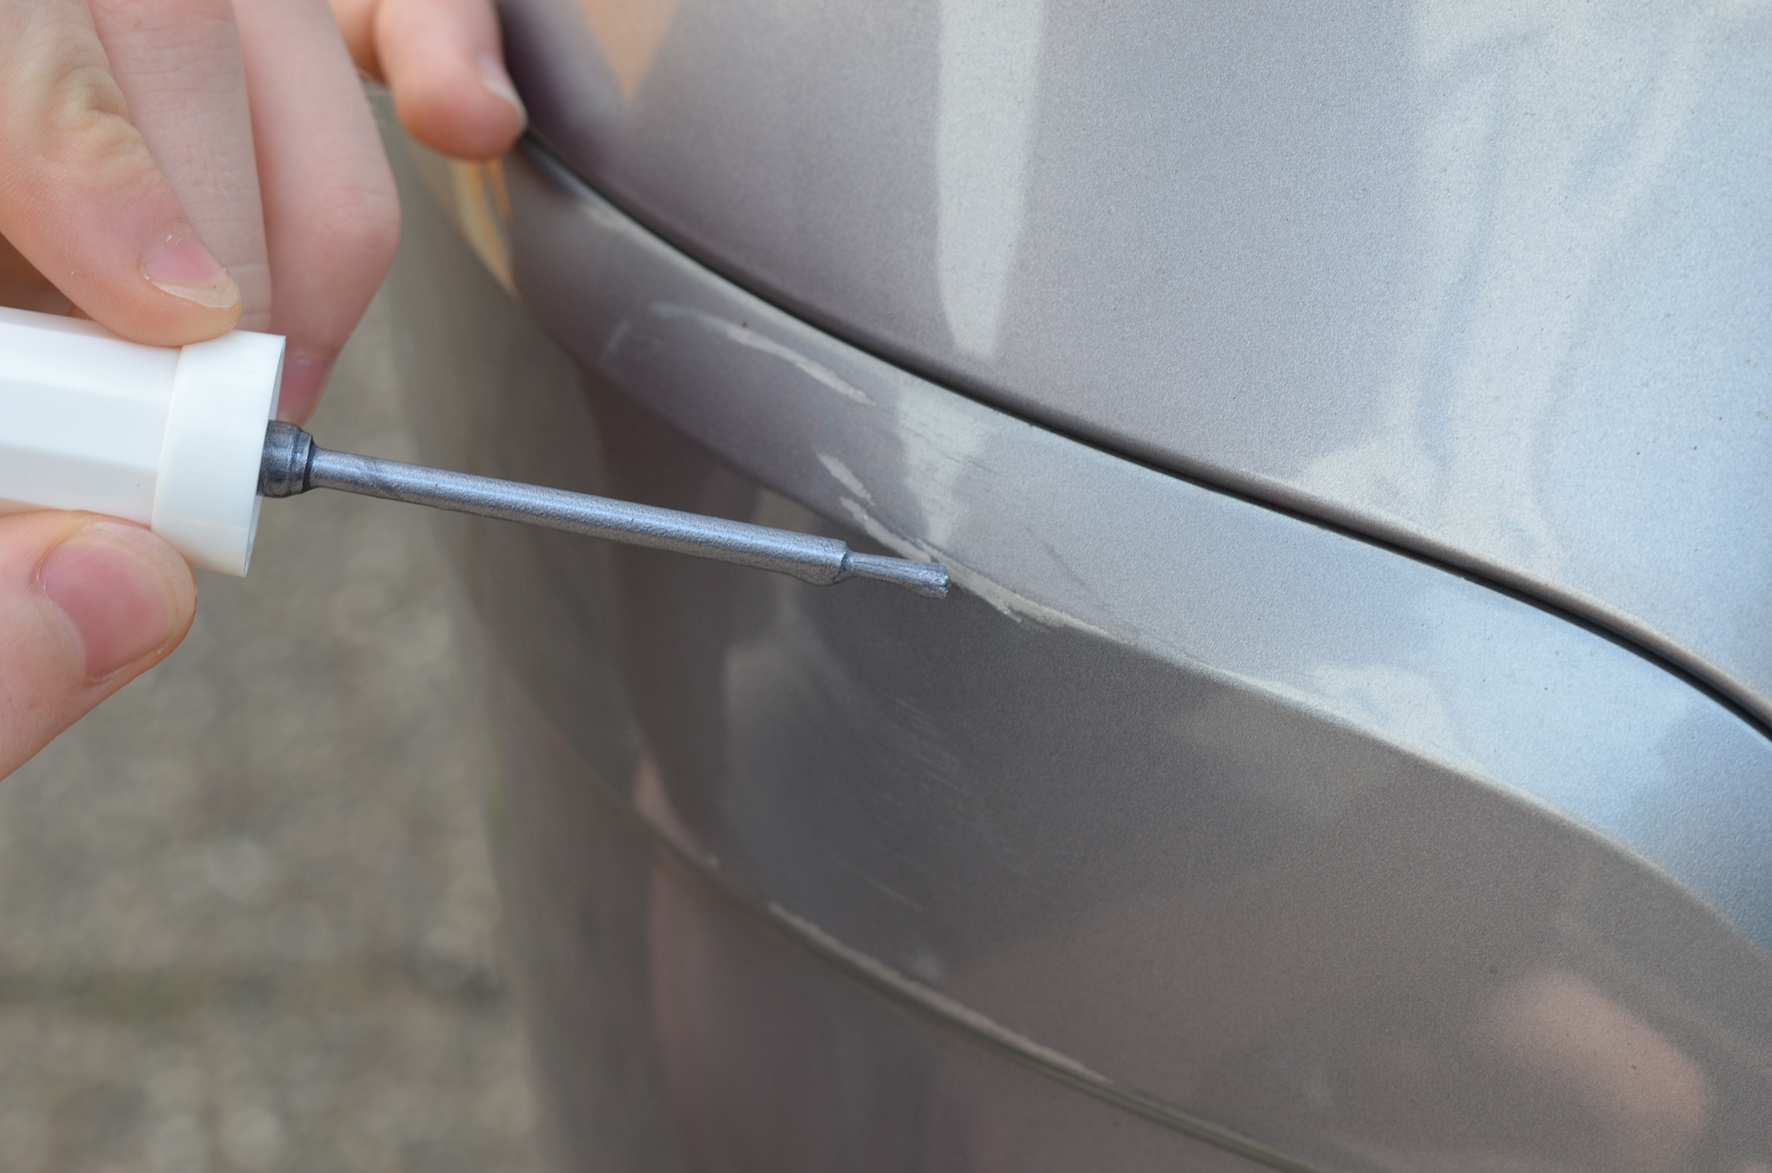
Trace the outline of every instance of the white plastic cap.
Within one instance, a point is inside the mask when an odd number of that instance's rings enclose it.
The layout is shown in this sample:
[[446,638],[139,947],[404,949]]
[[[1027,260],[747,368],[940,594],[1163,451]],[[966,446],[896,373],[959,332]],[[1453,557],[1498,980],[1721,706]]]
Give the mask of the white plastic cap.
[[241,576],[247,571],[258,516],[257,485],[266,426],[276,410],[284,347],[282,337],[243,331],[175,350],[129,343],[88,321],[0,308],[0,511],[48,508],[95,511],[147,525],[181,552],[193,565]]

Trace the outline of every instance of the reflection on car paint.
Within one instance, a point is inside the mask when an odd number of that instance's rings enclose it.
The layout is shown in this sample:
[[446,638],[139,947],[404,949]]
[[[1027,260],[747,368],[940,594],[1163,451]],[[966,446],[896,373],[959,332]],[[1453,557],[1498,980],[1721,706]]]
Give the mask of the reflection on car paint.
[[[508,770],[524,840],[505,857],[526,928],[525,983],[553,1028],[541,1041],[560,1101],[551,1116],[586,1160],[625,1126],[573,1092],[572,1066],[650,1055],[659,1080],[609,1092],[641,1121],[670,1113],[645,1152],[687,1144],[694,1167],[968,1169],[1071,1167],[1132,1144],[1116,1168],[1160,1168],[1207,1157],[1198,1137],[1223,1133],[1217,1159],[1301,1168],[1478,1168],[1495,1156],[1561,1167],[1688,1165],[1740,1173],[1765,1157],[1772,1070],[1759,1046],[1772,1015],[1765,956],[1737,934],[1765,937],[1765,739],[1726,707],[1634,652],[1529,604],[1382,548],[1138,467],[968,402],[843,345],[710,276],[544,164],[511,164],[517,278],[535,312],[586,362],[594,428],[572,383],[488,375],[434,354],[423,385],[468,416],[453,442],[564,484],[595,465],[601,490],[763,522],[854,534],[845,497],[902,540],[928,543],[1086,629],[1011,615],[964,591],[942,606],[829,596],[656,554],[570,549],[527,534],[478,534],[486,553],[464,560],[510,691]],[[645,308],[661,302],[737,324],[865,393],[861,404],[772,350]],[[990,1034],[971,1015],[1031,1046],[993,1067]],[[608,934],[638,907],[637,953]],[[1620,1066],[1618,1039],[1653,1061],[1637,1075]]]

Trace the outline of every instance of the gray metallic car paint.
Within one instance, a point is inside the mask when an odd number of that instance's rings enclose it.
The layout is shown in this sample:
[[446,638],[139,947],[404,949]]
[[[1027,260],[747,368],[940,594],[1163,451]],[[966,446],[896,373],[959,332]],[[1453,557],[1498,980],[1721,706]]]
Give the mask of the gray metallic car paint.
[[1766,875],[1772,743],[1733,711],[1627,646],[1489,587],[1333,530],[1165,475],[981,406],[809,327],[672,250],[538,153],[507,161],[515,276],[529,309],[582,368],[583,386],[417,201],[394,287],[417,343],[405,363],[437,463],[809,530],[949,561],[961,590],[939,605],[866,583],[830,593],[754,573],[511,527],[452,528],[494,658],[511,806],[502,851],[552,1143],[559,1168],[970,1170],[1107,1168],[1696,1169],[1757,1173],[1772,1156],[1772,888]]
[[841,334],[975,395],[1157,464],[1420,550],[1571,608],[1684,666],[1769,722],[1772,715],[1772,4],[1686,0],[1256,4],[1004,0],[503,0],[511,57],[539,133],[610,198],[727,275]]

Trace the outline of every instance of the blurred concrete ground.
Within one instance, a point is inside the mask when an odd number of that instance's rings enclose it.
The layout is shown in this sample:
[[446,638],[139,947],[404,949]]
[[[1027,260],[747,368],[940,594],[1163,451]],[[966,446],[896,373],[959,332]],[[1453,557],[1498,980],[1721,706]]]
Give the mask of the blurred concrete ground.
[[[198,621],[182,648],[0,785],[0,1170],[66,1173],[309,1170],[515,1171],[532,1169],[526,1060],[496,943],[497,904],[480,817],[491,754],[448,605],[450,585],[425,516],[416,508],[321,493],[266,505],[249,580],[202,575]],[[410,455],[389,369],[386,314],[376,305],[346,353],[312,430],[327,445],[398,457]]]

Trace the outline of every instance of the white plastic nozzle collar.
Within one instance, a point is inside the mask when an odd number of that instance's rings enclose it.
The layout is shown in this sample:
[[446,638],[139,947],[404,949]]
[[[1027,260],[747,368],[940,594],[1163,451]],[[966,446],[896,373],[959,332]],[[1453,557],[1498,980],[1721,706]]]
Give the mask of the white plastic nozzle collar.
[[266,427],[276,410],[284,347],[282,337],[242,331],[175,350],[128,343],[89,321],[0,308],[0,511],[46,508],[96,511],[146,525],[178,549],[193,565],[237,575],[246,574],[259,512],[258,479]]

